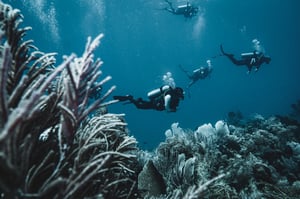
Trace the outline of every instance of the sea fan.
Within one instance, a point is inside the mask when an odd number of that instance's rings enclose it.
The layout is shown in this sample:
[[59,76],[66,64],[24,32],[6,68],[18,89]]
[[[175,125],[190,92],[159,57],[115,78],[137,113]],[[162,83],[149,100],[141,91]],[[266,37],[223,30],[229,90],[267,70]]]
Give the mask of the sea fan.
[[100,39],[104,36],[101,34],[92,41],[90,37],[88,39],[87,45],[82,57],[73,59],[64,72],[61,78],[63,94],[62,95],[62,100],[59,104],[59,106],[62,111],[62,130],[65,136],[70,140],[72,140],[73,134],[77,129],[82,121],[93,111],[116,101],[111,101],[107,103],[103,103],[104,101],[115,88],[113,85],[101,98],[97,99],[90,104],[91,98],[91,94],[95,92],[102,92],[102,87],[111,77],[109,76],[105,78],[101,82],[97,82],[97,81],[101,74],[100,67],[103,63],[98,58],[94,63],[93,58],[93,52],[100,42]]
[[[93,40],[89,39],[82,57],[77,57],[73,54],[67,57],[61,65],[54,67],[55,60],[52,53],[46,54],[38,51],[32,44],[32,40],[23,42],[23,38],[28,28],[18,28],[23,19],[19,10],[15,10],[0,1],[1,52],[0,57],[0,140],[0,196],[4,198],[83,198],[87,197],[102,198],[127,198],[136,195],[136,182],[135,159],[136,142],[134,138],[128,136],[125,123],[122,115],[106,114],[95,115],[92,117],[91,113],[114,102],[112,101],[104,102],[115,87],[113,87],[103,94],[103,86],[110,78],[97,82],[101,72],[99,68],[102,62],[98,59],[94,62],[93,52],[99,44],[101,34]],[[94,93],[101,90],[100,99],[92,100]]]
[[1,84],[4,90],[5,87],[7,93],[10,97],[7,103],[10,108],[13,108],[17,106],[22,96],[27,91],[32,89],[32,83],[37,80],[38,76],[42,74],[46,74],[48,71],[53,69],[53,65],[56,61],[54,57],[55,53],[44,53],[39,51],[37,47],[33,45],[33,40],[28,40],[24,41],[23,39],[29,29],[30,31],[32,27],[27,27],[21,28],[20,25],[22,22],[23,17],[18,9],[12,9],[12,7],[6,4],[0,3],[0,10],[1,13],[0,17],[1,41],[2,51],[5,46],[9,46],[9,54],[7,51],[6,56],[11,56],[11,63],[7,66],[6,71],[7,78],[5,79],[6,83],[5,84]]
[[[90,197],[121,198],[125,198],[129,195],[133,195],[136,191],[136,182],[135,184],[136,173],[132,169],[136,163],[135,157],[136,141],[133,137],[129,137],[124,130],[127,124],[122,121],[122,115],[108,114],[103,115],[91,118],[86,125],[79,128],[75,135],[75,139],[70,149],[64,151],[64,156],[58,164],[54,165],[53,162],[49,165],[49,160],[55,156],[54,151],[50,152],[39,165],[38,167],[33,167],[31,172],[27,174],[25,184],[28,192],[38,192],[39,198],[79,198]],[[46,172],[52,175],[44,176]]]

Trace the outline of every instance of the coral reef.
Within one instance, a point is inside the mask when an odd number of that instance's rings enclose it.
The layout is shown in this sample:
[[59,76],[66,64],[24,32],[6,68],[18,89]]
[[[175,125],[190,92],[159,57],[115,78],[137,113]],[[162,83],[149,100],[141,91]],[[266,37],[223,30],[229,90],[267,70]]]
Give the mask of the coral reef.
[[271,117],[266,119],[259,115],[255,116],[240,126],[227,125],[224,121],[218,121],[214,127],[210,124],[205,124],[199,127],[196,131],[184,130],[178,126],[178,123],[172,124],[171,129],[166,131],[166,140],[158,146],[154,154],[142,157],[144,159],[151,158],[156,169],[162,175],[166,185],[166,194],[162,197],[155,197],[148,194],[149,198],[258,198],[299,198],[300,194],[299,184],[300,180],[300,155],[300,141],[299,137],[300,125],[291,125],[283,121],[277,117]]
[[[81,57],[74,55],[66,56],[64,62],[58,66],[55,66],[55,53],[42,53],[33,44],[32,40],[23,40],[29,27],[21,28],[23,18],[19,11],[0,1],[0,37],[1,41],[0,66],[0,159],[0,198],[128,198],[136,196],[136,173],[134,169],[136,164],[136,158],[134,152],[136,148],[136,140],[128,135],[123,115],[109,114],[99,114],[99,110],[114,102],[105,100],[116,87],[112,87],[103,93],[104,84],[111,78],[107,77],[98,83],[101,74],[100,67],[102,63],[99,59],[94,60],[93,52],[100,42],[101,34],[93,40],[89,38],[85,49]],[[101,97],[95,100],[92,95],[96,92],[101,91]]]
[[[289,199],[300,198],[300,124],[289,116],[274,116],[266,119],[259,115],[246,119],[238,112],[229,112],[227,122],[219,121],[214,125],[208,124],[201,125],[194,131],[180,128],[178,123],[172,124],[170,129],[165,132],[166,138],[152,153],[137,148],[137,142],[134,137],[129,136],[124,114],[111,114],[105,108],[116,101],[108,101],[108,96],[114,91],[114,85],[105,91],[105,83],[112,78],[107,76],[101,80],[101,59],[94,59],[94,50],[100,44],[101,34],[93,40],[89,37],[83,55],[79,57],[73,54],[64,57],[64,62],[56,67],[55,53],[43,53],[34,45],[32,40],[24,40],[28,27],[20,28],[23,18],[19,11],[0,1],[0,163],[0,198],[124,198],[128,199],[133,198],[180,198],[184,199],[209,198],[262,198]],[[298,112],[298,103],[293,108]]]

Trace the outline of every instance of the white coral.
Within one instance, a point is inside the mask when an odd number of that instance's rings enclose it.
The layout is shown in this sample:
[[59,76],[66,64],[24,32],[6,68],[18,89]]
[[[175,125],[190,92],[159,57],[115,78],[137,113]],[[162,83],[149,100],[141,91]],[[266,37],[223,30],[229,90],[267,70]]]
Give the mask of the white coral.
[[219,138],[217,137],[222,137],[229,134],[229,130],[228,126],[224,121],[220,120],[215,123],[214,128],[211,123],[205,124],[202,125],[198,127],[198,129],[194,132],[194,136],[198,142],[202,142],[205,143],[206,146],[210,146]]
[[294,157],[299,160],[300,160],[300,143],[299,143],[292,141],[290,142],[287,143],[287,144],[290,148],[291,146],[291,148],[293,152]]
[[165,133],[166,138],[182,137],[185,137],[185,133],[183,129],[180,126],[179,128],[179,123],[174,123],[171,125],[171,129],[166,130]]
[[215,125],[216,133],[220,136],[228,135],[230,131],[229,130],[228,125],[222,120],[218,120],[220,121],[217,121]]

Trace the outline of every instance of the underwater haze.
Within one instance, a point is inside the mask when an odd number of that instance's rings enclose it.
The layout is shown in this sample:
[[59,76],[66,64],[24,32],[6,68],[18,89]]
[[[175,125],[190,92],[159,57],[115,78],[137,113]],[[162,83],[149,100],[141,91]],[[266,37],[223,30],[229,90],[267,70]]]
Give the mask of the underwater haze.
[[[173,15],[162,9],[167,6],[164,0],[29,0],[8,0],[2,2],[11,4],[15,8],[19,8],[24,16],[24,25],[33,27],[26,37],[34,39],[36,45],[44,52],[56,52],[60,55],[68,55],[73,52],[80,56],[88,36],[94,37],[100,33],[105,35],[95,55],[103,60],[102,72],[106,75],[111,75],[113,79],[108,83],[118,86],[113,95],[122,95],[131,94],[135,97],[147,98],[147,92],[162,85],[162,78],[167,72],[171,72],[177,86],[185,88],[190,81],[177,65],[181,64],[187,70],[192,71],[200,66],[205,66],[207,60],[211,60],[213,71],[210,78],[200,80],[191,87],[184,100],[180,104],[177,112],[173,113],[137,109],[131,104],[118,103],[109,107],[109,113],[126,113],[125,119],[131,134],[135,136],[141,147],[150,150],[156,147],[165,137],[165,132],[174,122],[178,122],[182,128],[195,129],[204,123],[214,123],[220,119],[226,120],[228,112],[239,111],[245,116],[260,114],[265,117],[277,114],[286,115],[292,111],[290,105],[300,99],[300,66],[299,62],[300,54],[299,46],[300,42],[300,18],[299,13],[300,1],[296,0],[195,0],[190,2],[200,8],[198,15],[191,19],[186,19],[182,16]],[[254,50],[253,39],[259,40],[259,47],[264,49],[265,53],[273,58],[270,64],[264,64],[258,72],[247,73],[247,68],[234,66],[226,57],[220,56],[220,43],[225,50],[236,55]],[[173,0],[174,4],[179,4],[185,1]],[[59,64],[63,57],[57,57]]]

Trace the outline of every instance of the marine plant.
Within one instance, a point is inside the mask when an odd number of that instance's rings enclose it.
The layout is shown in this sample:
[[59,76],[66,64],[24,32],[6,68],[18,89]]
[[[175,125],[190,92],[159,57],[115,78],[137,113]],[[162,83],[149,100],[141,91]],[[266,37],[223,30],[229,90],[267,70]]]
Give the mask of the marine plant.
[[[136,140],[128,135],[122,115],[106,113],[102,114],[99,110],[115,102],[107,99],[116,86],[104,91],[105,84],[111,77],[106,77],[99,81],[101,74],[100,68],[102,64],[100,59],[94,59],[94,51],[100,43],[102,33],[93,40],[89,37],[82,56],[78,57],[74,54],[64,57],[64,62],[56,66],[56,53],[43,53],[33,44],[33,40],[25,40],[26,33],[31,27],[21,27],[24,18],[19,11],[0,1],[0,101],[0,198],[131,198],[136,195],[136,182],[135,161]],[[93,99],[94,92],[101,92],[101,96],[97,99]]]

